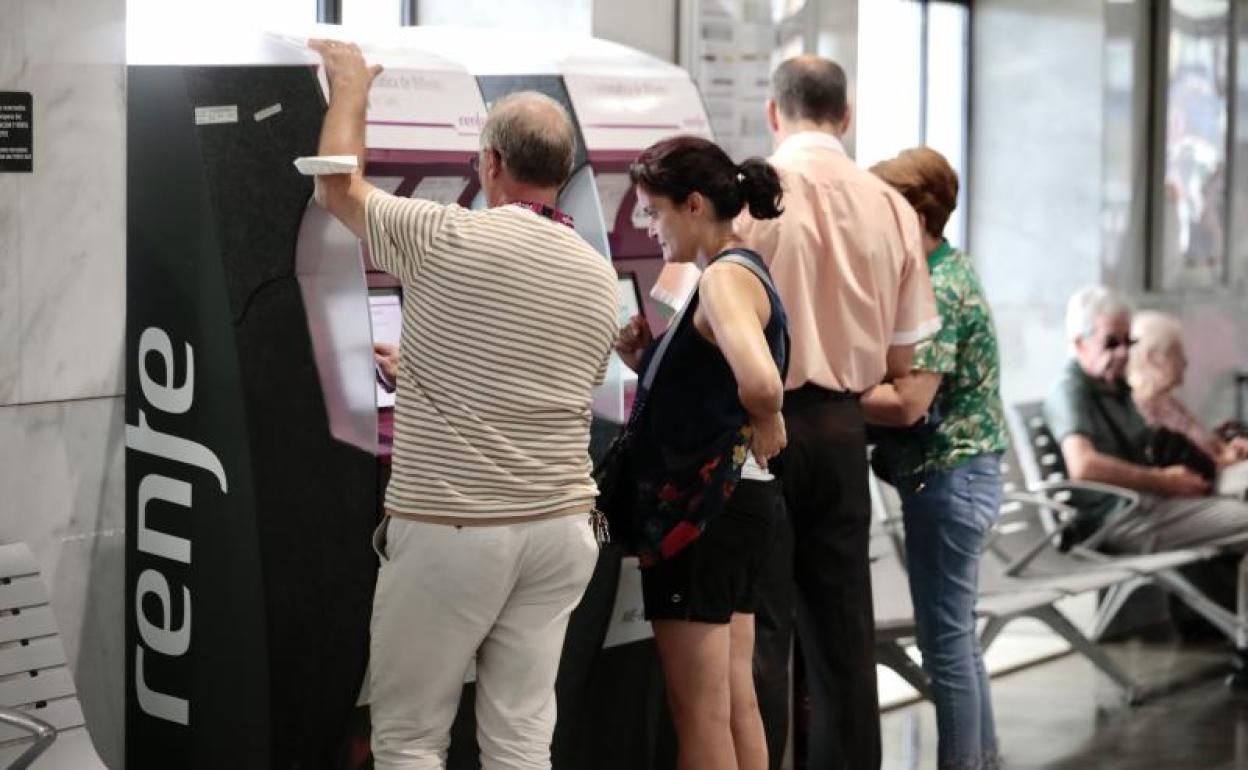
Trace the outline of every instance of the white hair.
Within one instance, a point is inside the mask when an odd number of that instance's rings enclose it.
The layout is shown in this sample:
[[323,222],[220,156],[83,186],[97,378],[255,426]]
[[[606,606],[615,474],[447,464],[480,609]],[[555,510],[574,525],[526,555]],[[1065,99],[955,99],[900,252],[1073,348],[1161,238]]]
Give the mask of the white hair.
[[1178,319],[1165,313],[1154,311],[1142,311],[1134,316],[1130,335],[1137,341],[1131,352],[1127,370],[1127,379],[1133,390],[1145,395],[1154,394],[1167,385],[1164,374],[1153,360],[1154,355],[1169,356],[1182,341],[1182,327]]
[[1072,342],[1085,337],[1091,333],[1098,319],[1125,315],[1130,316],[1132,309],[1128,300],[1120,292],[1108,287],[1095,285],[1082,288],[1074,293],[1068,301],[1065,320],[1067,337]]
[[1171,315],[1156,311],[1142,311],[1135,315],[1132,321],[1131,336],[1137,340],[1136,349],[1143,354],[1169,352],[1173,346],[1182,342],[1182,324]]

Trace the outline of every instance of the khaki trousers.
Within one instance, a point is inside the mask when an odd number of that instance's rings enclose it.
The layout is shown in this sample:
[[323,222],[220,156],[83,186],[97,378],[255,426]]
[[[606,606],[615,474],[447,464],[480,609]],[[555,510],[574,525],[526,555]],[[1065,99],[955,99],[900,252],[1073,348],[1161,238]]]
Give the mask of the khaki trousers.
[[369,691],[372,725],[372,747],[376,770],[444,769],[451,727],[457,711],[466,671],[475,658],[477,668],[476,719],[483,770],[548,770],[556,712],[554,686],[568,619],[590,581],[599,550],[585,514],[494,526],[455,526],[387,517],[373,540],[382,561],[373,605]]

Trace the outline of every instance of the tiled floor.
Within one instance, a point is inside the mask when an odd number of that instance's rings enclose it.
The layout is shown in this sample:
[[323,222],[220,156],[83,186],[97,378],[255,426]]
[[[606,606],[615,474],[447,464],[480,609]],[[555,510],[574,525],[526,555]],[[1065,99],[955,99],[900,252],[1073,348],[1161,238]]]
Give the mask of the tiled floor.
[[[1150,688],[1178,683],[1169,693],[1154,696],[1138,707],[1125,706],[1119,690],[1080,656],[1069,655],[993,680],[993,697],[1002,752],[1007,768],[1042,768],[1128,770],[1151,768],[1170,770],[1248,768],[1248,695],[1235,695],[1221,684],[1230,656],[1225,647],[1136,641],[1104,645],[1120,664]],[[935,768],[936,734],[933,706],[926,702],[890,711],[883,716],[884,766],[885,770]]]

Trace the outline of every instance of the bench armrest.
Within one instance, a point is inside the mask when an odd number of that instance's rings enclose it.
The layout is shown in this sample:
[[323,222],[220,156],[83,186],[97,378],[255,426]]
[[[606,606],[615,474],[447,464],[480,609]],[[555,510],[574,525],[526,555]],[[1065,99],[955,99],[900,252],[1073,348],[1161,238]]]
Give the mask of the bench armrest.
[[57,731],[53,726],[19,709],[7,708],[0,708],[0,723],[4,723],[28,732],[34,737],[34,742],[15,760],[4,770],[25,770],[56,740]]
[[[1016,577],[1026,569],[1038,555],[1046,549],[1055,545],[1054,541],[1072,524],[1078,511],[1071,506],[1034,492],[1008,492],[1003,497],[1003,502],[1014,502],[1049,510],[1059,514],[1062,520],[1058,527],[1046,533],[1014,559],[1007,561],[1003,569],[1004,574],[1011,577]],[[998,535],[997,527],[1001,524],[998,518],[998,525],[994,526],[994,531],[987,545],[991,545]],[[1006,559],[998,554],[998,558]]]

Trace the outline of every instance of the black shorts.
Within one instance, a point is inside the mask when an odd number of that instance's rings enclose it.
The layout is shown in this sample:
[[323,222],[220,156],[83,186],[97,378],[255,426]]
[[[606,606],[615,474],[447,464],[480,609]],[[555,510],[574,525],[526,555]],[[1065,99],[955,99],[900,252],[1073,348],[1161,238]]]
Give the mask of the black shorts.
[[756,582],[777,533],[776,521],[785,514],[779,482],[740,481],[721,514],[710,521],[702,535],[673,557],[641,571],[646,620],[681,620],[721,624],[728,623],[733,613],[753,613],[756,602]]

